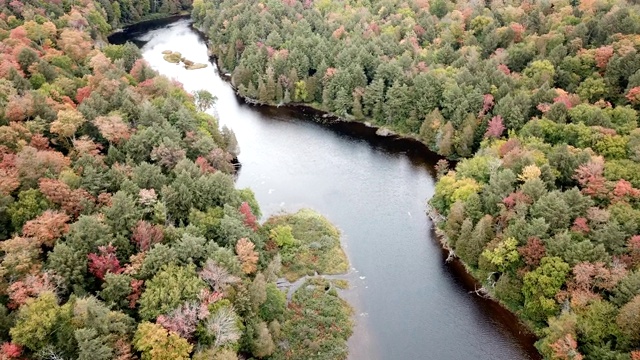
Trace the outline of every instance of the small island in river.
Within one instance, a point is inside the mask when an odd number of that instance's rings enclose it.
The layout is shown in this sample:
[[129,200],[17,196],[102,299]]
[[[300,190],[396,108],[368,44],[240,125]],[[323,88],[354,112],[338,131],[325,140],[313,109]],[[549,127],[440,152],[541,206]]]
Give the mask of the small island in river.
[[185,68],[188,70],[195,70],[205,68],[209,65],[208,64],[200,63],[196,63],[183,57],[180,52],[174,52],[170,50],[165,50],[162,52],[164,60],[171,63],[178,64],[183,63]]

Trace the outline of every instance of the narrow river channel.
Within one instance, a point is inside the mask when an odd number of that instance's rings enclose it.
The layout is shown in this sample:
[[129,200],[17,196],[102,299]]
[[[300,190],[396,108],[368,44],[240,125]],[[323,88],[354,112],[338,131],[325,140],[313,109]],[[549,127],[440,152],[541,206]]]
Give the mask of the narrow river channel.
[[242,165],[237,181],[237,187],[250,187],[255,193],[264,215],[310,207],[322,213],[341,229],[345,248],[353,268],[349,275],[351,287],[343,296],[355,307],[355,330],[349,343],[351,359],[471,359],[475,360],[538,359],[531,336],[523,334],[514,317],[494,303],[469,292],[474,286],[458,266],[444,264],[445,257],[431,229],[432,224],[425,214],[425,204],[435,191],[433,164],[437,159],[422,147],[411,142],[378,137],[368,128],[351,124],[320,125],[312,120],[313,115],[295,109],[260,107],[245,104],[235,96],[232,87],[219,76],[213,64],[203,69],[190,71],[162,60],[162,50],[180,51],[188,60],[209,63],[205,41],[191,28],[188,19],[172,19],[135,26],[110,38],[115,44],[130,40],[141,46],[144,58],[159,72],[182,83],[187,91],[206,89],[219,98],[214,110],[221,122],[235,132],[241,148],[239,159]]

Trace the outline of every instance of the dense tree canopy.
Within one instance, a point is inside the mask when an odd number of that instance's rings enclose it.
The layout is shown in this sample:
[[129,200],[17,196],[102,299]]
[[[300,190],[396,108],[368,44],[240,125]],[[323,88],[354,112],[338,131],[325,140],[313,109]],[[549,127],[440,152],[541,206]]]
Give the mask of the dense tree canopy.
[[[537,346],[546,358],[560,359],[627,359],[640,357],[636,323],[640,245],[640,170],[638,114],[640,103],[640,22],[640,6],[634,1],[451,1],[447,0],[321,1],[195,1],[192,14],[197,26],[209,35],[211,48],[221,69],[232,73],[232,81],[241,95],[266,104],[304,103],[349,120],[367,121],[416,138],[444,157],[460,160],[451,172],[441,163],[436,192],[430,204],[446,243],[484,284],[488,292],[518,314],[542,337]],[[284,227],[272,229],[271,238],[279,244],[289,243],[293,238]]]
[[527,132],[529,124],[517,135],[512,133],[508,139],[487,139],[474,157],[460,161],[455,170],[441,175],[430,203],[435,214],[442,215],[439,225],[447,245],[468,265],[471,272],[484,281],[489,292],[524,319],[542,337],[537,346],[547,358],[563,358],[566,351],[592,358],[626,358],[640,343],[629,325],[635,322],[633,298],[640,293],[638,250],[640,243],[638,233],[640,217],[640,190],[624,178],[608,177],[605,170],[614,160],[589,147],[582,149],[562,141],[548,142]]
[[[559,139],[570,139],[568,132],[583,131],[575,140],[608,149],[608,155],[624,159],[630,131],[635,129],[640,95],[640,64],[637,35],[640,29],[635,19],[640,13],[639,5],[624,0],[571,2],[567,0],[541,2],[511,1],[388,0],[382,1],[216,1],[196,0],[191,14],[199,28],[209,35],[211,48],[221,68],[232,73],[232,80],[241,95],[269,104],[305,103],[348,119],[373,123],[419,139],[441,155],[454,158],[471,156],[484,137],[499,137],[504,129],[519,130],[535,117],[551,123],[558,131],[547,133]],[[612,129],[616,133],[595,131],[594,126]]]
[[[216,118],[203,112],[217,101],[206,90],[189,95],[179,83],[160,76],[143,60],[136,45],[106,45],[103,38],[115,27],[149,17],[174,14],[191,7],[191,0],[0,1],[0,358],[5,359],[217,359],[266,358],[273,356],[301,358],[297,352],[283,350],[284,339],[295,338],[296,326],[283,328],[290,321],[303,321],[308,317],[288,308],[285,295],[275,284],[281,273],[279,246],[265,247],[271,229],[259,224],[260,210],[250,189],[235,189],[232,161],[240,150],[231,130],[219,127]],[[351,326],[348,305],[334,294],[321,291],[311,298],[296,302],[296,309],[309,305],[315,311],[326,311],[323,322],[339,321],[342,327],[319,356],[343,358]],[[335,357],[333,347],[342,349]]]

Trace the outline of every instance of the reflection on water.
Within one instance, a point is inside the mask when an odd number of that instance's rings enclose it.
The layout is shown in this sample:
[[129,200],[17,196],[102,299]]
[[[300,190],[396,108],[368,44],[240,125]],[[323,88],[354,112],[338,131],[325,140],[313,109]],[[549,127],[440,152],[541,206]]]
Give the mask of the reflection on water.
[[444,264],[442,251],[435,240],[431,223],[425,215],[425,203],[434,193],[433,163],[437,160],[422,147],[411,143],[376,137],[369,128],[347,124],[321,125],[309,120],[314,115],[291,109],[249,106],[238,100],[231,87],[218,76],[213,65],[201,70],[190,71],[162,60],[162,50],[178,51],[194,62],[208,63],[206,44],[190,27],[186,19],[161,24],[157,23],[134,28],[111,39],[114,43],[132,39],[141,47],[146,60],[158,71],[183,83],[187,92],[205,88],[218,97],[218,102],[214,110],[223,125],[230,127],[236,133],[241,149],[239,160],[243,164],[237,180],[238,187],[252,187],[265,215],[307,207],[313,208],[324,214],[341,229],[345,248],[352,264],[351,289],[344,294],[355,308],[356,331],[350,341],[350,357],[354,359],[538,359],[530,337],[518,333],[514,317],[497,306],[468,292],[473,286],[460,268]]

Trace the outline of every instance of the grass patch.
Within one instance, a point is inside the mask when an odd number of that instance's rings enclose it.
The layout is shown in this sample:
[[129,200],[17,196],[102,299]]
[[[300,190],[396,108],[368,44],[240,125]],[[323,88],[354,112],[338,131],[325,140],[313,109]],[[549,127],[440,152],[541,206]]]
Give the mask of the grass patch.
[[272,358],[277,360],[294,359],[337,360],[346,359],[348,354],[347,339],[351,336],[353,324],[351,318],[352,310],[348,303],[338,297],[337,292],[326,279],[314,278],[306,281],[294,294],[292,300],[285,313],[285,321],[282,328],[282,340]]
[[347,272],[349,264],[345,253],[340,245],[340,232],[324,217],[311,209],[303,209],[294,214],[279,215],[270,218],[267,222],[265,227],[270,233],[270,239],[267,247],[275,251],[279,249],[282,256],[283,272],[286,279],[292,282],[306,275],[323,274],[338,274]]

